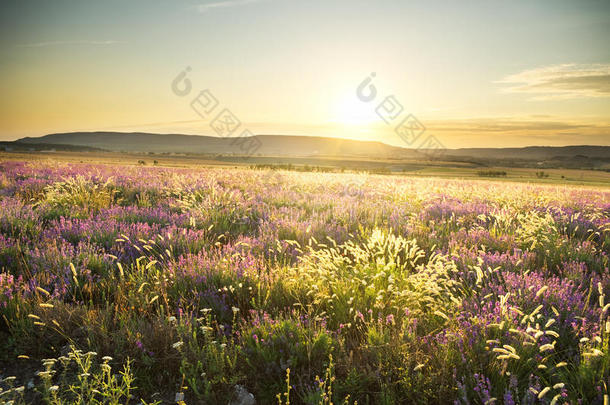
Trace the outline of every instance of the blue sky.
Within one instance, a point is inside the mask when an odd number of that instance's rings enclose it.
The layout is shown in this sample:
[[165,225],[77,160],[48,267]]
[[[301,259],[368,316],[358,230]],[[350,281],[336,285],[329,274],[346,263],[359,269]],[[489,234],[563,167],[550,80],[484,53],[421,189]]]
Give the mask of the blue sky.
[[[293,1],[289,0],[147,1],[27,1],[2,1],[0,13],[0,140],[78,130],[107,130],[213,134],[208,123],[195,114],[189,105],[192,96],[178,97],[169,89],[173,78],[189,65],[193,90],[210,89],[222,107],[229,108],[252,133],[308,134],[378,140],[395,144],[402,142],[388,125],[373,112],[382,98],[393,94],[407,113],[413,114],[448,147],[593,144],[610,144],[610,9],[609,1],[420,1]],[[356,99],[355,88],[372,72],[377,73],[374,80],[380,99],[368,104]]]

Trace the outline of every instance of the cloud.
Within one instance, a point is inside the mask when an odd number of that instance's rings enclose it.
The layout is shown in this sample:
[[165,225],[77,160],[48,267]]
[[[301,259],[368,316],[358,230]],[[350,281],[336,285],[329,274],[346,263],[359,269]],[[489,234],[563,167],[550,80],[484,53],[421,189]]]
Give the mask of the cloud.
[[226,1],[221,1],[209,3],[202,4],[195,6],[198,11],[202,13],[206,12],[213,9],[225,8],[234,7],[256,3],[260,3],[266,0],[224,0]]
[[597,123],[577,122],[550,120],[534,120],[499,118],[494,119],[474,119],[433,121],[429,122],[428,127],[435,130],[447,132],[468,132],[475,133],[480,132],[487,133],[526,132],[550,132],[555,133],[565,131],[595,131],[601,129],[608,132],[609,126]]
[[109,45],[123,43],[122,41],[108,40],[66,40],[64,41],[53,41],[43,42],[24,44],[16,45],[19,47],[46,47],[51,46],[74,45]]
[[610,122],[607,117],[585,117],[575,118],[551,116],[546,119],[521,116],[511,117],[456,119],[425,121],[428,132],[434,134],[449,148],[472,147],[517,147],[529,145],[576,145],[589,144],[610,145]]
[[504,89],[505,92],[539,94],[532,99],[539,100],[600,97],[610,97],[610,64],[560,64],[523,71],[506,77],[496,83],[517,84]]

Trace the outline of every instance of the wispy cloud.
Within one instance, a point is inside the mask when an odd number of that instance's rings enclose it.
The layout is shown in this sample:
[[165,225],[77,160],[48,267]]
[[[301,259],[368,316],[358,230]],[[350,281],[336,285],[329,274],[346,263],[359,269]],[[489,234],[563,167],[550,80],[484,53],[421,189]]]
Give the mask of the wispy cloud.
[[491,133],[534,132],[553,132],[553,133],[565,131],[595,131],[600,130],[607,133],[610,128],[605,123],[593,122],[580,122],[557,120],[521,119],[499,118],[484,118],[479,119],[447,120],[429,121],[428,127],[438,131],[449,132]]
[[23,47],[27,48],[34,47],[48,47],[52,46],[75,45],[109,45],[123,43],[122,41],[110,40],[66,40],[62,41],[50,41],[33,43],[23,44],[18,44],[17,47]]
[[545,119],[533,117],[516,116],[512,117],[457,119],[426,121],[427,130],[439,137],[447,147],[453,148],[466,147],[515,147],[527,145],[578,145],[589,144],[610,145],[610,121],[602,117],[576,118],[553,116],[549,116]]
[[597,97],[610,97],[610,64],[561,64],[527,70],[503,78],[497,83],[517,84],[504,89],[505,92],[538,94],[532,98],[538,100]]
[[213,9],[225,8],[234,7],[256,3],[262,2],[267,0],[226,0],[224,1],[220,1],[208,3],[201,4],[194,7],[200,12],[203,13]]

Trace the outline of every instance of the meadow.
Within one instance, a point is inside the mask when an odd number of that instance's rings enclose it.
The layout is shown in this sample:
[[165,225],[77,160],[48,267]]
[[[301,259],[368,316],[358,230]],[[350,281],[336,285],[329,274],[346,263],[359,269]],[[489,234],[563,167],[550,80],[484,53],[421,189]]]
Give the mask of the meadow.
[[101,404],[199,403],[320,404],[415,404],[607,404],[610,380],[609,311],[610,188],[510,182],[491,179],[469,180],[346,173],[323,173],[241,168],[183,168],[0,160],[0,403]]

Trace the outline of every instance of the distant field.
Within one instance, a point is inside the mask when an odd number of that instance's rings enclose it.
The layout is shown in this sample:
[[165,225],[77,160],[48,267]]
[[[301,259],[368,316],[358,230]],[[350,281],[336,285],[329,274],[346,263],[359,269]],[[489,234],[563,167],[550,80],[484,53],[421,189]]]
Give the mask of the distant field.
[[[498,167],[472,168],[450,168],[428,167],[417,171],[416,174],[426,176],[454,177],[468,179],[481,179],[486,178],[490,180],[545,183],[573,185],[593,185],[606,187],[610,185],[610,172],[591,170],[559,169],[541,169]],[[507,172],[507,176],[491,177],[478,175],[478,171],[499,170]],[[536,174],[542,172],[549,177],[538,177]]]
[[[610,171],[566,169],[545,169],[493,166],[481,166],[465,162],[439,162],[421,161],[357,159],[262,157],[240,159],[221,156],[213,157],[178,155],[153,155],[104,152],[35,152],[31,153],[19,152],[10,153],[0,152],[0,160],[45,160],[70,162],[173,167],[246,167],[257,165],[282,165],[291,164],[297,169],[302,169],[307,165],[312,171],[319,167],[338,172],[342,171],[355,172],[369,171],[373,173],[381,172],[394,175],[491,180],[597,186],[605,187],[610,185]],[[482,171],[505,171],[507,176],[491,177],[478,175]],[[536,176],[538,172],[543,172],[545,177]]]
[[0,402],[60,403],[221,403],[254,397],[257,403],[328,404],[450,403],[465,404],[604,403],[610,371],[609,318],[610,190],[597,186],[608,181],[605,173],[583,173],[580,187],[558,184],[557,175],[580,176],[579,172],[549,171],[549,178],[530,178],[535,171],[506,169],[506,179],[546,182],[541,184],[479,178],[473,168],[428,168],[414,173],[387,175],[236,168],[180,157],[158,158],[157,168],[140,155],[8,155],[0,163]]

